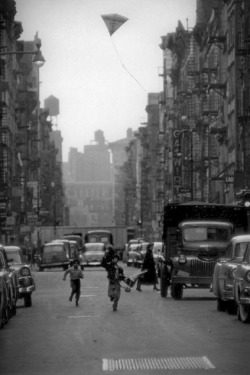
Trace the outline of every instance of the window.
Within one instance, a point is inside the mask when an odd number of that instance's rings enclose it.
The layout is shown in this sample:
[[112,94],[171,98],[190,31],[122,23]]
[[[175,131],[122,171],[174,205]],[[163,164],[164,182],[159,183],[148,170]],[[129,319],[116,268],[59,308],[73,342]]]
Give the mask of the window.
[[184,228],[183,232],[183,236],[185,241],[213,241],[224,242],[228,241],[229,237],[229,232],[227,228],[211,227],[191,227],[187,228]]
[[247,242],[244,242],[236,244],[235,251],[235,253],[233,259],[243,259],[248,243]]

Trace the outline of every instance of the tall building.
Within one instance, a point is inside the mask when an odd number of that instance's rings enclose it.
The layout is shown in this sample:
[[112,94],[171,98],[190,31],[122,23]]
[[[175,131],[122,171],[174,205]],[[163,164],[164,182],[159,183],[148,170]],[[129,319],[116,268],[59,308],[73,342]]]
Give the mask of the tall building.
[[102,130],[95,131],[95,139],[92,144],[84,146],[84,150],[82,154],[74,148],[70,149],[68,161],[67,176],[67,180],[65,185],[66,189],[66,194],[68,205],[70,212],[70,225],[79,225],[89,227],[93,227],[114,226],[114,187],[112,163],[110,151],[106,142]]

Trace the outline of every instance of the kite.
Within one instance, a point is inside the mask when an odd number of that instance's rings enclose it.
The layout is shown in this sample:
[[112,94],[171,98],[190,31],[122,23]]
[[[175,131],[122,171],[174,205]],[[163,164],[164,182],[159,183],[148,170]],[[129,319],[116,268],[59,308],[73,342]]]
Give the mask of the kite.
[[[106,15],[101,15],[102,18],[109,32],[110,36],[112,36],[127,20],[128,22],[128,18],[125,17],[118,14],[108,14]],[[119,59],[122,66],[126,71],[139,85],[144,91],[145,93],[146,91],[140,83],[127,69],[123,63],[117,50],[112,38],[111,38],[114,48],[117,54]]]
[[110,36],[120,27],[129,19],[125,17],[117,14],[110,14],[108,15],[103,15],[101,16],[107,27],[110,34]]

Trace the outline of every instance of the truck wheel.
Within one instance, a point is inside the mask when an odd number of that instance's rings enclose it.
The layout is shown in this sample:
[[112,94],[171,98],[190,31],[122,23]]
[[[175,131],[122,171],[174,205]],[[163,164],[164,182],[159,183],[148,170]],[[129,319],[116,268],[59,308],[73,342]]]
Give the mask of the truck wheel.
[[24,296],[24,306],[27,307],[31,307],[32,305],[32,299],[31,294],[28,294]]
[[250,305],[244,304],[239,304],[238,307],[238,320],[242,321],[244,323],[250,323]]
[[227,302],[221,299],[222,298],[217,298],[217,311],[221,311],[222,312],[226,311],[227,307]]
[[174,298],[176,300],[181,300],[183,295],[183,285],[181,284],[174,284],[173,286],[172,284],[171,290],[171,294],[172,298]]

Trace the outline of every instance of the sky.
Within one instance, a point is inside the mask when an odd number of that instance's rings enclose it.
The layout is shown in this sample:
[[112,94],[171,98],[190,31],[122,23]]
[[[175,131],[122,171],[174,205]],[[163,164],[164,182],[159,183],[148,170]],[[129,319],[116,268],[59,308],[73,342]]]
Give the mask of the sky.
[[[125,138],[129,127],[136,131],[147,119],[147,114],[145,110],[149,93],[161,92],[163,87],[162,77],[158,76],[163,63],[163,52],[159,46],[161,42],[161,37],[170,32],[174,32],[180,19],[184,27],[192,28],[195,24],[196,18],[196,0],[15,0],[17,12],[15,20],[22,23],[23,32],[19,40],[32,41],[37,31],[42,43],[41,50],[46,61],[44,66],[40,68],[40,103],[43,108],[45,99],[52,95],[59,99],[60,112],[53,128],[61,131],[63,139],[63,161],[68,161],[68,152],[71,147],[77,148],[79,152],[83,152],[84,146],[93,143],[95,131],[102,130],[107,141],[112,142]],[[129,19],[111,36],[101,16],[108,14],[119,14]]]

